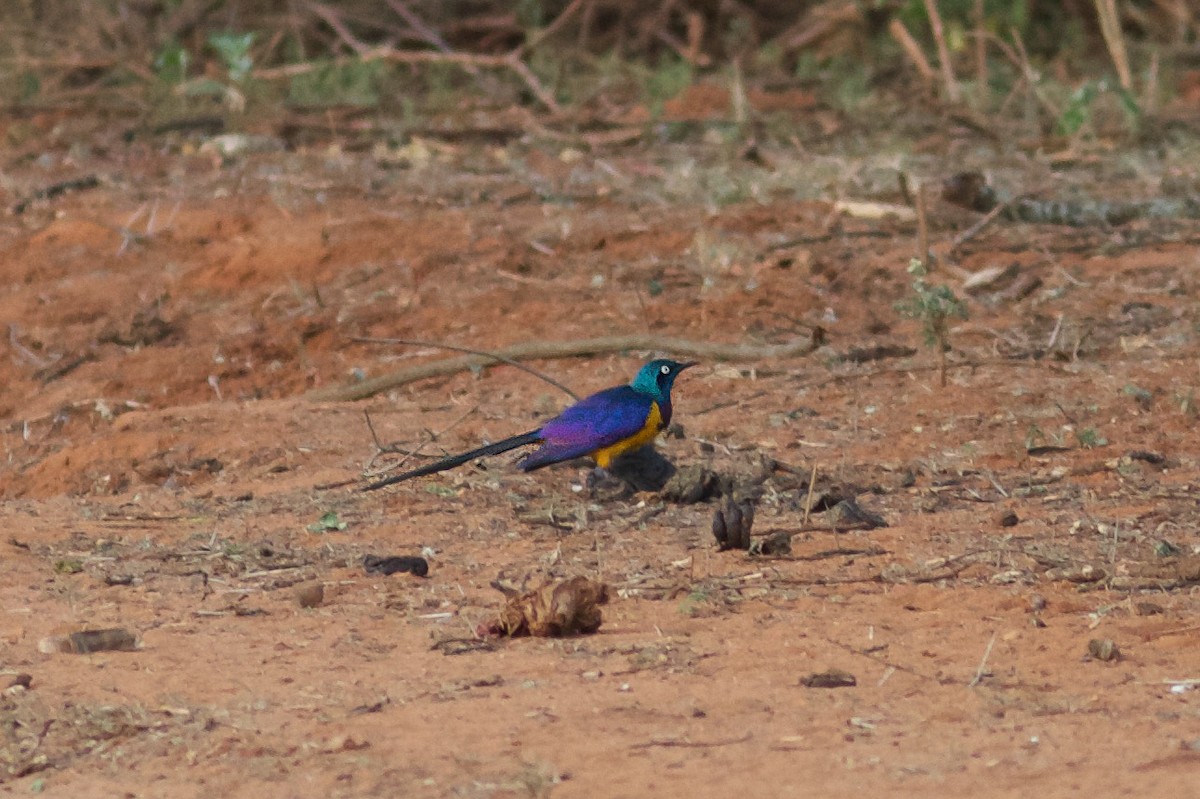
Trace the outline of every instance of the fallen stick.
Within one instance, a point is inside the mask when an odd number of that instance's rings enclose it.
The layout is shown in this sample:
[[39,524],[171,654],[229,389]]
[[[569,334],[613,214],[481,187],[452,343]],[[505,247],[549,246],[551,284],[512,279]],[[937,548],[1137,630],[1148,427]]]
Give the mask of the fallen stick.
[[[501,358],[515,360],[554,359],[635,350],[659,350],[676,355],[723,361],[750,361],[762,359],[795,357],[812,353],[823,341],[823,331],[816,329],[811,337],[784,344],[726,344],[641,334],[611,336],[558,342],[536,341],[517,344],[495,352]],[[450,375],[473,368],[498,362],[496,358],[469,355],[416,365],[353,384],[327,387],[308,392],[304,398],[316,402],[334,402],[358,400],[420,380]]]

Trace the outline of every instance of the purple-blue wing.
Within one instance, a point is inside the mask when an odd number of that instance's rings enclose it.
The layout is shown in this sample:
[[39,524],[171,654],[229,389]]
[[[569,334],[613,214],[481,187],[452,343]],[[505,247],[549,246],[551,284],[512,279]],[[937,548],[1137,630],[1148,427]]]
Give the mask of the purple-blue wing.
[[519,465],[525,471],[584,456],[633,436],[643,430],[654,400],[627,385],[608,389],[588,397],[563,411],[559,416],[546,423],[540,430],[542,446],[522,460]]

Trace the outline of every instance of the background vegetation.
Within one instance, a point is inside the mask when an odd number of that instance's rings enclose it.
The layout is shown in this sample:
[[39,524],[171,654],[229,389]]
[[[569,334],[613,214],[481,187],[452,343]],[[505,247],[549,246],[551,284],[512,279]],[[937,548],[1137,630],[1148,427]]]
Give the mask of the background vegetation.
[[613,120],[635,105],[660,114],[664,102],[695,81],[712,80],[729,88],[735,104],[748,88],[811,88],[824,104],[858,110],[883,97],[923,97],[988,118],[1017,117],[1042,132],[1069,134],[1109,122],[1132,132],[1185,89],[1190,68],[1200,66],[1200,14],[1189,0],[831,0],[816,3],[760,0],[510,0],[352,0],[322,3],[299,0],[5,0],[0,3],[0,90],[13,112],[74,105],[153,122],[209,109],[238,124],[274,111],[349,108],[404,114],[460,108],[464,94],[477,106],[520,107],[554,118]]

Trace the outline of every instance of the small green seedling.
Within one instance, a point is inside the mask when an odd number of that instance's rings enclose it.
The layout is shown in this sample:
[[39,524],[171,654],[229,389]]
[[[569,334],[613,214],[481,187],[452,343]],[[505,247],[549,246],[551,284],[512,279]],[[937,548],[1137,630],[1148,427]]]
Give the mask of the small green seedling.
[[1085,449],[1091,449],[1106,446],[1108,442],[1094,427],[1088,427],[1081,430],[1076,431],[1075,435],[1080,446]]
[[347,529],[347,523],[340,520],[337,513],[333,511],[329,511],[322,515],[320,519],[316,522],[308,525],[307,528],[310,532],[317,533],[341,531]]
[[229,79],[235,83],[242,83],[253,69],[253,59],[251,51],[256,35],[252,32],[240,32],[225,31],[211,33],[208,38],[208,44],[217,54],[226,68]]
[[927,269],[920,259],[913,259],[906,270],[914,276],[912,297],[897,304],[897,310],[905,316],[919,320],[922,324],[923,337],[927,347],[935,348],[938,354],[940,386],[946,386],[946,352],[950,349],[949,338],[949,322],[951,318],[968,319],[967,305],[947,286],[940,284],[931,284],[926,281]]

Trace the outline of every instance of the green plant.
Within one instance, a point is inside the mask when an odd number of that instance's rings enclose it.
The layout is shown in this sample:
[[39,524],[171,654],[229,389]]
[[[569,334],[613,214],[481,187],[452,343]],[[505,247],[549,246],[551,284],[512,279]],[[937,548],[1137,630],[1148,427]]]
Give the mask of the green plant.
[[219,79],[203,76],[192,79],[187,78],[191,57],[188,51],[176,41],[169,41],[154,57],[153,68],[158,79],[170,89],[170,95],[186,98],[212,98],[221,102],[227,107],[236,111],[244,110],[246,102],[244,89],[254,65],[251,49],[256,37],[255,32],[214,32],[208,36],[207,45],[218,57],[225,70],[225,79]]
[[328,511],[320,517],[319,521],[309,524],[307,528],[309,532],[317,533],[341,531],[347,529],[347,523],[341,520],[336,512],[332,511]]
[[190,58],[187,50],[175,41],[171,41],[162,48],[154,58],[153,67],[156,76],[165,83],[173,85],[182,83],[186,78]]
[[896,308],[903,315],[921,322],[924,345],[937,350],[939,361],[939,377],[941,386],[946,386],[946,352],[950,349],[949,338],[949,323],[952,318],[968,319],[967,305],[947,286],[940,284],[930,284],[926,279],[928,273],[923,261],[913,258],[906,270],[915,277],[912,284],[912,297],[896,304]]
[[711,598],[709,592],[703,588],[695,588],[681,601],[678,608],[680,613],[685,616],[693,617],[700,614],[704,606],[710,602]]
[[536,30],[544,27],[546,18],[546,10],[542,0],[517,0],[513,8],[519,25],[527,31]]
[[366,62],[355,59],[342,63],[330,61],[319,62],[313,70],[296,75],[290,81],[287,100],[289,105],[317,108],[339,105],[374,107],[380,102],[379,79],[383,66],[380,61]]
[[658,66],[644,78],[643,88],[652,115],[656,118],[660,117],[666,101],[676,96],[692,82],[693,72],[691,65],[682,59],[670,57],[661,59]]
[[256,33],[250,32],[238,33],[225,31],[211,33],[208,38],[208,44],[218,55],[226,68],[229,79],[235,83],[241,83],[249,74],[253,67],[253,60],[250,51],[256,37]]
[[1189,389],[1186,393],[1176,392],[1174,397],[1182,415],[1189,417],[1195,417],[1197,414],[1197,408],[1195,398],[1195,393],[1193,389]]
[[19,102],[23,103],[31,101],[41,92],[41,80],[36,73],[28,70],[20,73],[19,78]]
[[1027,451],[1033,448],[1046,440],[1045,434],[1040,427],[1035,423],[1031,423],[1026,435],[1024,444]]
[[1149,411],[1153,403],[1153,394],[1149,391],[1141,387],[1134,384],[1126,384],[1122,389],[1122,393],[1132,399],[1145,411]]
[[1093,107],[1102,96],[1110,94],[1116,98],[1130,128],[1136,129],[1142,118],[1142,112],[1136,100],[1129,91],[1119,86],[1112,86],[1108,80],[1086,81],[1072,93],[1056,122],[1059,132],[1068,136],[1073,136],[1086,124],[1091,123]]
[[1088,427],[1075,432],[1077,441],[1082,448],[1088,449],[1108,445],[1107,439],[1101,436],[1095,428]]

